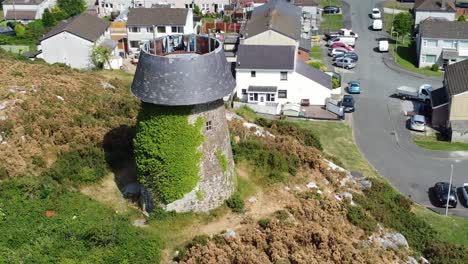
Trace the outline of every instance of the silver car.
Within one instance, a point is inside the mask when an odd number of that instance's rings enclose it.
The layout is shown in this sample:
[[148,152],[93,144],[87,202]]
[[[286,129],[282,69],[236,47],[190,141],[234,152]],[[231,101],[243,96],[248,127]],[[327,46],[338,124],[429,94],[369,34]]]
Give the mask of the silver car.
[[410,123],[410,127],[412,130],[424,132],[426,129],[426,120],[424,116],[422,115],[413,115],[411,118]]
[[354,68],[356,66],[356,62],[351,58],[347,57],[339,57],[341,58],[337,58],[334,62],[335,66],[343,68],[348,69]]

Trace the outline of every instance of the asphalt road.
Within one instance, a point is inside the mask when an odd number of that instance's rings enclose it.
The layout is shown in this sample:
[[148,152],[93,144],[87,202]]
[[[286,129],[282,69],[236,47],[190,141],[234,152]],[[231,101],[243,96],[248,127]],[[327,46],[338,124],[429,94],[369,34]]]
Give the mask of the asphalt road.
[[[362,93],[355,96],[356,104],[356,111],[352,114],[351,121],[356,142],[360,150],[381,175],[388,179],[392,185],[416,202],[430,208],[434,207],[430,201],[428,193],[429,188],[439,181],[448,181],[450,174],[450,165],[454,163],[454,175],[453,182],[455,186],[459,186],[468,181],[468,152],[435,152],[422,149],[412,143],[409,131],[406,127],[406,118],[403,114],[402,106],[403,101],[391,97],[397,87],[404,85],[417,87],[426,83],[430,84],[435,88],[441,87],[443,82],[430,79],[424,79],[392,70],[385,65],[382,60],[384,55],[373,50],[377,47],[377,38],[387,37],[385,31],[377,32],[369,30],[372,20],[369,16],[371,9],[379,4],[379,0],[346,0],[350,5],[349,11],[351,19],[352,29],[360,35],[356,45],[356,51],[359,55],[359,61],[357,67],[350,71],[336,70],[344,75],[344,81],[357,80],[361,82]],[[459,204],[457,208],[448,210],[450,214],[468,217],[468,209]]]

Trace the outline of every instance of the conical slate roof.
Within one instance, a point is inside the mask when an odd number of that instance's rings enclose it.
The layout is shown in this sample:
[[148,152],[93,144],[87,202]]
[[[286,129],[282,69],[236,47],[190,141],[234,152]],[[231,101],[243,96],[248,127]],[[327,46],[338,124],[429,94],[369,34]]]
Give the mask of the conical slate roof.
[[[194,45],[194,50],[190,51],[190,48],[182,51],[165,53],[158,50],[162,45],[158,45],[159,41],[166,41],[165,37],[155,39],[157,55],[151,54],[145,51],[141,51],[138,64],[131,89],[132,93],[142,101],[155,104],[172,106],[191,105],[206,103],[220,99],[232,92],[235,86],[235,81],[231,73],[230,68],[226,60],[222,46],[218,40],[204,36],[195,36]],[[210,52],[207,45],[208,40],[215,49]],[[202,48],[205,52],[201,52]]]

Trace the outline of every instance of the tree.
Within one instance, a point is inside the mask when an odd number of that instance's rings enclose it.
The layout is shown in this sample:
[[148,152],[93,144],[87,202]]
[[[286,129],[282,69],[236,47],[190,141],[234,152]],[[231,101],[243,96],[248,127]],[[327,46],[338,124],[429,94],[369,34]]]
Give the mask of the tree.
[[33,41],[34,42],[36,42],[45,34],[46,30],[41,20],[35,20],[33,21],[28,23],[25,28],[26,28],[26,31],[24,37]]
[[42,18],[43,25],[46,27],[50,27],[55,26],[57,21],[56,20],[54,16],[47,7],[44,11]]
[[465,19],[464,15],[462,15],[458,17],[458,21],[464,22],[465,20],[466,22],[466,17]]
[[69,17],[67,13],[66,13],[61,9],[57,6],[55,6],[50,10],[56,22],[61,21]]
[[63,11],[69,16],[74,16],[80,14],[86,10],[86,4],[85,0],[58,0],[57,3],[58,7]]
[[17,24],[14,29],[17,37],[24,37],[26,31],[24,26],[20,24]]
[[111,54],[110,50],[104,47],[100,46],[94,46],[91,53],[91,60],[93,64],[96,68],[102,69],[107,62],[108,65],[111,69],[110,65],[110,61],[109,61]]
[[408,35],[411,31],[413,22],[413,19],[410,13],[407,13],[403,12],[405,13],[400,13],[396,15],[394,20],[393,23],[394,31],[396,31],[400,36],[404,36]]

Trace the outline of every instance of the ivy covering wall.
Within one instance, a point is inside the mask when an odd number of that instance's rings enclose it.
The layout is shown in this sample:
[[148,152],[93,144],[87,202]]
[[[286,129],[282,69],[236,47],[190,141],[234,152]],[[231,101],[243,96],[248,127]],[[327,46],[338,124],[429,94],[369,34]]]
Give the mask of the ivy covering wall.
[[171,107],[159,106],[143,103],[138,117],[137,134],[134,143],[138,179],[150,192],[156,202],[170,203],[181,198],[187,193],[194,189],[200,179],[199,172],[199,166],[203,154],[196,149],[203,143],[204,137],[202,133],[203,118],[199,117],[193,125],[189,123],[188,117],[191,113],[191,107]]

